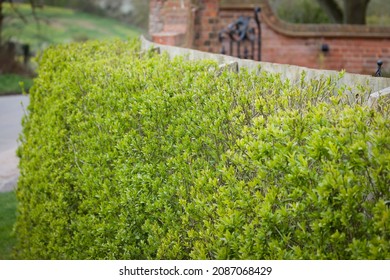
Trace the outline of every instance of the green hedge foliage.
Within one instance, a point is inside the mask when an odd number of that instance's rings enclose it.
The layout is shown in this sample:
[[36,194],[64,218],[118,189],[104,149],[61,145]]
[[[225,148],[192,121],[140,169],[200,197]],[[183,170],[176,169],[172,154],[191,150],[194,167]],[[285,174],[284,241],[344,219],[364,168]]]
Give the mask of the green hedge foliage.
[[150,53],[140,55],[138,42],[123,42],[103,43],[93,42],[49,48],[40,59],[39,74],[30,93],[29,116],[23,120],[24,129],[19,150],[21,175],[17,191],[19,212],[16,228],[18,240],[15,256],[25,259],[390,259],[390,211],[386,204],[390,197],[390,125],[387,106],[378,111],[359,104],[348,104],[343,98],[343,90],[337,90],[332,79],[295,83],[281,80],[278,75],[220,71],[214,61],[189,62],[179,58],[171,60],[167,56]]

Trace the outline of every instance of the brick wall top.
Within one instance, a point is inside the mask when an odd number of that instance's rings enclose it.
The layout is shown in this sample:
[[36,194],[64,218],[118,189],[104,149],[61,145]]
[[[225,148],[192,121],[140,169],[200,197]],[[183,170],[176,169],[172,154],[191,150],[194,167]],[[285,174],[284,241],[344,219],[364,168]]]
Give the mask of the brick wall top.
[[262,20],[274,30],[277,32],[287,36],[304,37],[338,37],[361,38],[390,38],[390,27],[384,26],[351,25],[343,24],[295,24],[286,22],[279,19],[274,13],[268,1],[269,0],[221,0],[220,5],[220,9],[235,9],[233,10],[253,9],[256,7],[261,7]]

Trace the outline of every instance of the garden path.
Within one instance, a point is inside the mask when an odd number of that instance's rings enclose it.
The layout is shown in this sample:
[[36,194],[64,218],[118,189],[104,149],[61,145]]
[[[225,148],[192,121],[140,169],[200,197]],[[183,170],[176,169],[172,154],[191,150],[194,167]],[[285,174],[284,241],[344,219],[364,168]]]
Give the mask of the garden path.
[[18,166],[18,159],[16,155],[16,150],[18,146],[18,137],[22,129],[21,122],[23,116],[29,103],[29,97],[21,95],[14,95],[12,96],[6,96],[0,97],[0,192],[11,191],[15,187],[19,173]]

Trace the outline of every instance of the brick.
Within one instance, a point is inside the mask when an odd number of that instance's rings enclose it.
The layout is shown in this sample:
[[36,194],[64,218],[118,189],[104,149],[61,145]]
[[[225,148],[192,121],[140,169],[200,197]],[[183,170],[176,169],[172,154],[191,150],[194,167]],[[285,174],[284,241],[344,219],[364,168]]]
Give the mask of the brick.
[[212,32],[210,33],[209,34],[209,38],[212,39],[218,38],[218,33],[216,32]]
[[[315,68],[319,68],[339,70],[345,68],[348,72],[367,73],[376,68],[376,60],[380,58],[390,66],[390,28],[376,27],[340,26],[336,29],[331,25],[297,25],[280,22],[272,12],[264,6],[261,13],[262,27],[262,56],[264,61],[294,64]],[[220,52],[221,46],[218,40],[218,33],[234,21],[240,16],[253,16],[253,8],[245,5],[244,0],[240,9],[230,9],[220,6],[220,0],[200,0],[198,9],[192,18],[193,22],[189,22],[192,12],[190,6],[191,0],[184,0],[184,10],[179,0],[150,0],[150,29],[152,34],[162,30],[183,33],[190,31],[194,34],[193,47],[205,51]],[[169,44],[181,44],[184,35],[163,35],[158,36],[152,38]],[[330,51],[324,55],[321,51],[321,44],[328,44]],[[254,20],[250,25],[255,27]],[[300,35],[293,35],[300,31]],[[304,35],[309,33],[313,35]]]
[[152,34],[152,40],[157,43],[165,45],[178,46],[182,45],[184,41],[184,35],[183,33],[169,32],[162,32],[160,33]]

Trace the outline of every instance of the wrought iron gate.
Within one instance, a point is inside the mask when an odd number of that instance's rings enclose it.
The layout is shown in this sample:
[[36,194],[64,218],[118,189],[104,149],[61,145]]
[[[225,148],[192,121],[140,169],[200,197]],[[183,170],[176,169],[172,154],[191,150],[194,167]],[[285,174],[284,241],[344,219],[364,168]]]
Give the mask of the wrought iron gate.
[[261,10],[259,7],[254,9],[254,17],[248,17],[240,16],[236,21],[232,23],[225,29],[219,32],[219,41],[221,44],[221,48],[220,53],[238,57],[246,59],[251,59],[261,61],[261,23],[259,17]]

